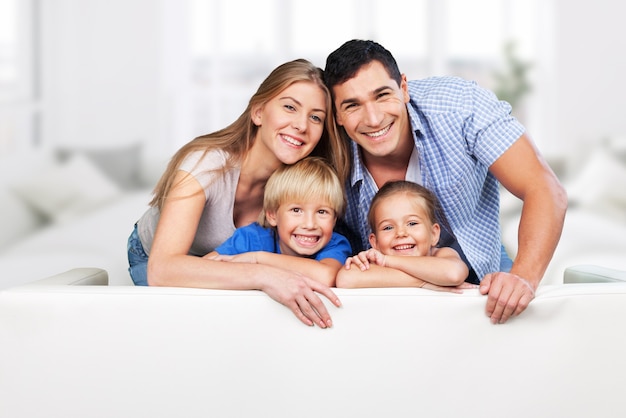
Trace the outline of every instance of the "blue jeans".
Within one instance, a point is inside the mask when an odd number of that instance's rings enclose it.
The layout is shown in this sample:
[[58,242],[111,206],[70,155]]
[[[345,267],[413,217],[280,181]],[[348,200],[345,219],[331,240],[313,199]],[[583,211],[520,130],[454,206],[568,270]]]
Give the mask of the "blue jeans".
[[145,252],[137,231],[137,226],[136,223],[128,239],[127,249],[129,265],[129,269],[128,270],[135,285],[140,285],[147,286],[147,270],[148,256]]

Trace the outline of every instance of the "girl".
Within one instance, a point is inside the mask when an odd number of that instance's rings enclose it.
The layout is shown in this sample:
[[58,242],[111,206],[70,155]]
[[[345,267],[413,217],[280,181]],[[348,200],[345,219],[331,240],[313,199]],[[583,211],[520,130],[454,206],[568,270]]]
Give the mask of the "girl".
[[[402,180],[389,182],[383,185],[372,200],[368,216],[368,221],[372,232],[368,238],[372,248],[346,260],[345,269],[340,270],[337,279],[337,287],[421,287],[437,290],[445,290],[458,292],[463,289],[477,286],[463,283],[469,274],[469,269],[455,250],[448,247],[437,247],[440,236],[440,226],[436,219],[437,200],[433,193],[422,186],[412,182]],[[354,263],[359,269],[350,268]]]

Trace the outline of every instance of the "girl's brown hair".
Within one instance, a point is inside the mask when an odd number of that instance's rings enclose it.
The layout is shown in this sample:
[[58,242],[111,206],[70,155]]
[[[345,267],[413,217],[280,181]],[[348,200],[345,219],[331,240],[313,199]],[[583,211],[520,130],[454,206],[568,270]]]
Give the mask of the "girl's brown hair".
[[368,223],[372,231],[376,231],[374,215],[375,210],[382,200],[391,196],[401,193],[407,194],[423,201],[425,210],[429,220],[433,224],[438,223],[438,215],[440,210],[440,206],[434,193],[428,189],[414,182],[402,180],[392,181],[386,183],[381,187],[372,200],[368,214]]

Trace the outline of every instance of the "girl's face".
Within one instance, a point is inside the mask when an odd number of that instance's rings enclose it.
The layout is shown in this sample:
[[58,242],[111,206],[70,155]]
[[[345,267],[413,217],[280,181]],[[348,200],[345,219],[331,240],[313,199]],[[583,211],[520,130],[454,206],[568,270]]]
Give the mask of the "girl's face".
[[292,202],[281,204],[276,212],[267,212],[266,216],[269,223],[277,229],[281,253],[296,256],[311,256],[317,253],[327,245],[331,239],[336,218],[335,212],[328,203],[317,201],[307,201],[303,202]]
[[369,238],[372,247],[387,255],[414,256],[423,256],[431,254],[431,250],[437,243],[439,239],[440,229],[439,225],[431,223],[426,212],[424,199],[405,193],[397,193],[380,201],[374,211],[375,229]]
[[253,123],[259,127],[255,143],[271,153],[281,162],[285,164],[292,164],[309,155],[318,143],[323,133],[327,112],[325,92],[313,82],[295,82],[261,107],[253,109],[252,114]]

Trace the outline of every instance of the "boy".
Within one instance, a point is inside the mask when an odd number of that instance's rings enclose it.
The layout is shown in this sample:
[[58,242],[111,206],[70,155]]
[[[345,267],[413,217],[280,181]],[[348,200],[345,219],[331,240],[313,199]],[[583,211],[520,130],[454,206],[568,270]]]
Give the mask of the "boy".
[[337,218],[343,214],[345,203],[342,185],[333,168],[320,157],[308,157],[292,165],[283,166],[271,175],[265,187],[263,209],[259,222],[237,229],[230,238],[205,257],[224,261],[266,264],[278,266],[304,274],[328,286],[334,286],[336,274],[351,253],[351,248],[347,239],[333,231]]

